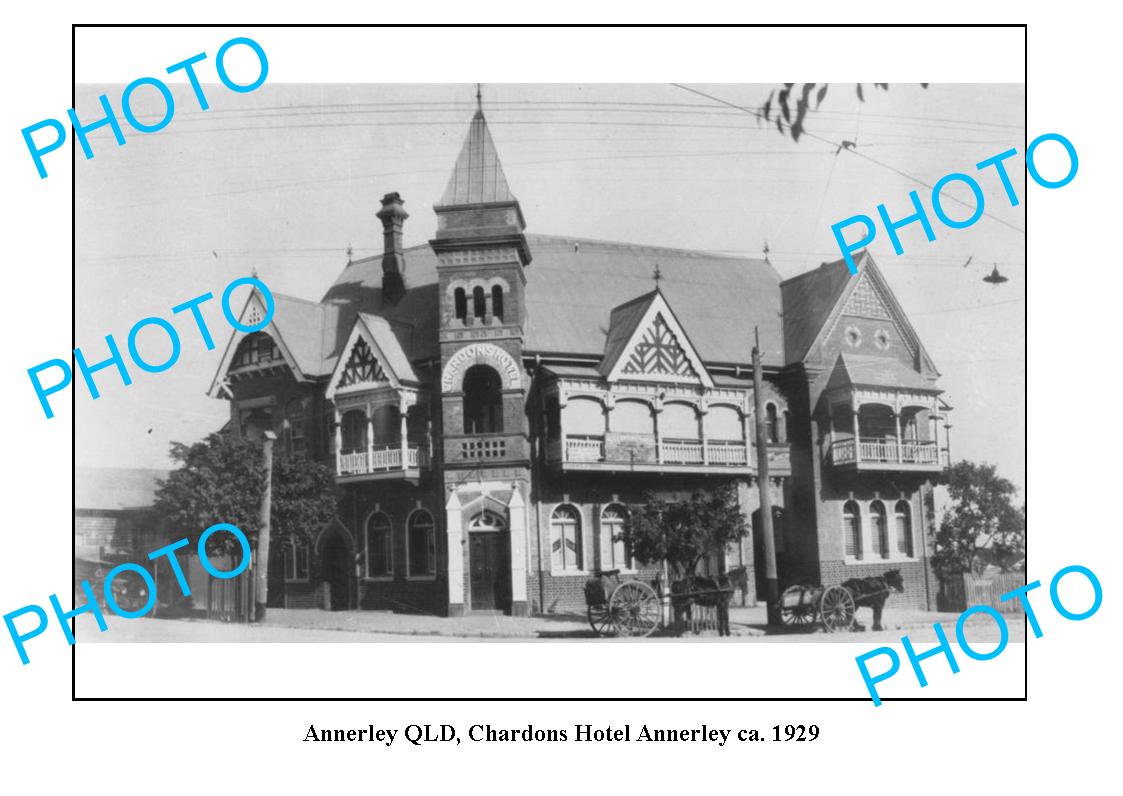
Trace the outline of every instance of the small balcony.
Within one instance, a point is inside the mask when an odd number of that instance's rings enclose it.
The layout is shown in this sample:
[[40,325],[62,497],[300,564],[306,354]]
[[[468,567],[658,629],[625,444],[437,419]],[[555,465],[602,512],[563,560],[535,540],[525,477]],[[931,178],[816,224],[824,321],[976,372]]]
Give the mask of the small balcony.
[[682,472],[712,472],[719,470],[750,474],[752,467],[747,446],[742,442],[660,439],[630,435],[626,438],[610,436],[567,435],[547,443],[547,462],[564,470],[625,471],[647,472],[672,470]]
[[357,480],[399,478],[418,478],[421,470],[430,467],[429,449],[414,445],[375,445],[366,450],[337,453],[337,476],[342,479]]
[[895,440],[879,438],[847,438],[834,441],[829,448],[829,461],[834,466],[866,471],[901,471],[938,472],[946,466],[946,452],[939,449],[935,441],[904,441],[898,444]]

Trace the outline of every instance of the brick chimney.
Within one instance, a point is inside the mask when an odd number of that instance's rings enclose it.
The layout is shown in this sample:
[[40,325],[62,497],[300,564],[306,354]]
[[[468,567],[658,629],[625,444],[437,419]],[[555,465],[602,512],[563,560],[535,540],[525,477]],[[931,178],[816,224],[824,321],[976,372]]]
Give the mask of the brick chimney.
[[405,292],[404,274],[405,264],[402,241],[402,230],[404,221],[410,216],[403,208],[404,203],[397,191],[385,195],[382,199],[382,207],[376,215],[382,221],[384,238],[384,252],[382,258],[382,302],[395,303],[401,299]]

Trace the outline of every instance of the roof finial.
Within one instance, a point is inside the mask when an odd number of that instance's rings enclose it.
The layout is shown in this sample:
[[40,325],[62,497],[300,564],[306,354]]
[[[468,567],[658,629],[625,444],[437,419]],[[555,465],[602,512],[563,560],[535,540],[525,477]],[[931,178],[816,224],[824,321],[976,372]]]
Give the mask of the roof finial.
[[346,252],[347,256],[347,264],[350,265],[352,264],[352,260],[353,250],[351,242],[349,242],[347,246]]
[[659,289],[659,284],[663,277],[661,270],[658,263],[656,263],[653,274],[653,278],[655,282],[656,289]]
[[765,262],[770,264],[769,256],[770,250],[769,245],[765,239],[763,247],[763,253]]
[[477,111],[482,113],[482,84],[477,82],[476,100],[477,98]]

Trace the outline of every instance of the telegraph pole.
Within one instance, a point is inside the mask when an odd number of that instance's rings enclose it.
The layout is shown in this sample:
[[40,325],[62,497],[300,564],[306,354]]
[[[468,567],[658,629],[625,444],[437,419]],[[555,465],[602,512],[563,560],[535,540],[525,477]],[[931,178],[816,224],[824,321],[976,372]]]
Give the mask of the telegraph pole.
[[260,507],[259,530],[256,568],[254,574],[255,582],[255,608],[254,621],[263,622],[266,616],[268,581],[268,568],[270,549],[270,535],[273,445],[277,435],[271,431],[264,431],[263,464],[266,473],[264,492]]
[[765,426],[762,368],[759,344],[759,330],[754,327],[754,345],[752,351],[754,405],[757,463],[757,472],[763,541],[766,582],[766,608],[768,625],[777,627],[780,623],[778,613],[779,594],[769,477],[767,442]]

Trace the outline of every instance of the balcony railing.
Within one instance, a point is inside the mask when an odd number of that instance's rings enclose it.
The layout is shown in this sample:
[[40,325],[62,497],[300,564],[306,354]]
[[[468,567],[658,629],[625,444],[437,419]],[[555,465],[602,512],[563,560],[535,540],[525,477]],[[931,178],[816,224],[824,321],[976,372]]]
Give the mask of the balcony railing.
[[894,440],[860,438],[855,445],[854,438],[835,440],[830,449],[830,462],[835,465],[865,465],[882,466],[885,470],[897,465],[916,466],[937,469],[942,466],[941,454],[935,442],[927,441],[907,441],[899,444]]
[[343,476],[384,473],[400,470],[417,469],[429,466],[429,454],[427,449],[412,445],[405,447],[405,462],[403,466],[403,450],[400,444],[374,446],[369,450],[340,453],[337,457],[337,474]]
[[636,446],[626,451],[618,447],[614,452],[607,449],[605,438],[589,436],[566,436],[563,440],[548,444],[548,456],[552,461],[576,464],[599,463],[629,465],[672,465],[749,467],[747,446],[742,442],[701,441],[685,440],[660,440],[657,444],[652,437],[650,446]]

